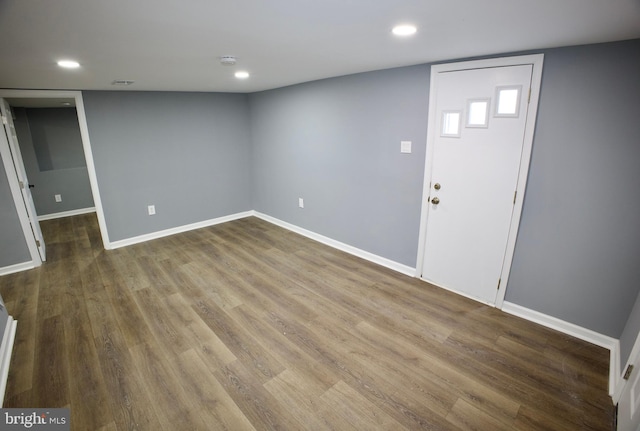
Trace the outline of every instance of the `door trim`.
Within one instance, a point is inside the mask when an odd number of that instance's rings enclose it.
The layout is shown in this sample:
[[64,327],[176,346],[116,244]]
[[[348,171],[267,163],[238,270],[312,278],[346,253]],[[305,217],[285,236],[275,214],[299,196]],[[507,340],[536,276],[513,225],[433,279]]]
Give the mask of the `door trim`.
[[516,190],[517,191],[501,273],[501,286],[496,297],[495,307],[502,308],[515,248],[515,243],[522,211],[530,161],[540,91],[544,54],[539,54],[519,56],[441,64],[431,66],[429,98],[427,138],[420,224],[416,271],[416,277],[422,278],[426,236],[426,231],[429,208],[427,197],[430,190],[430,182],[432,174],[433,152],[436,136],[438,129],[436,110],[436,90],[437,80],[440,73],[475,69],[525,65],[533,65],[531,84],[531,93],[527,112],[524,139]]
[[[22,90],[0,89],[0,98],[18,98],[22,99],[37,98],[71,98],[75,100],[75,104],[83,147],[87,168],[90,183],[103,244],[106,250],[110,248],[110,243],[99,190],[97,177],[91,147],[83,100],[82,91],[52,90]],[[36,246],[35,241],[29,227],[29,231],[25,230],[25,238],[30,250]],[[16,190],[19,195],[19,188],[15,174],[13,175],[13,183],[11,177],[9,179],[10,187],[16,201]],[[36,259],[31,251],[34,265],[38,267],[42,263],[38,255]],[[26,217],[26,209],[22,215],[19,208],[18,213],[24,231],[24,221],[23,217]],[[9,177],[9,171],[6,175]]]
[[[615,390],[612,396],[613,403],[617,405],[621,398],[623,392],[627,383],[627,381],[622,378],[622,373],[624,373],[629,365],[635,364],[640,356],[640,333],[638,333],[630,354],[626,362],[622,368],[617,370],[615,386]],[[637,372],[640,372],[638,369]]]

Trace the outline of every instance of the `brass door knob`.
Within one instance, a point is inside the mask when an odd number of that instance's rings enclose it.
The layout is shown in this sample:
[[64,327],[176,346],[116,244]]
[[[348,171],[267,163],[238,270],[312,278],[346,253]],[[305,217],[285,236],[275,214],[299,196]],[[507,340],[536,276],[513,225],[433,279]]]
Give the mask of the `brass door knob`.
[[436,190],[440,190],[441,186],[439,183],[437,183],[434,185],[434,189]]
[[438,197],[435,197],[431,199],[431,203],[435,205],[438,205],[440,201]]

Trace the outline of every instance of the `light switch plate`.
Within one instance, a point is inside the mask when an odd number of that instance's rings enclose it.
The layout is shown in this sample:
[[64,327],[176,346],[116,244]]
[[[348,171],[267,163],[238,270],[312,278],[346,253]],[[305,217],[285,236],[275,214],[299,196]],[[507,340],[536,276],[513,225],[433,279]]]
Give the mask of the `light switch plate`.
[[412,141],[401,141],[401,153],[411,153],[412,151]]
[[151,215],[155,215],[156,213],[155,205],[149,205],[148,208],[148,214]]
[[299,198],[298,203],[299,208],[304,208],[304,202],[303,198]]

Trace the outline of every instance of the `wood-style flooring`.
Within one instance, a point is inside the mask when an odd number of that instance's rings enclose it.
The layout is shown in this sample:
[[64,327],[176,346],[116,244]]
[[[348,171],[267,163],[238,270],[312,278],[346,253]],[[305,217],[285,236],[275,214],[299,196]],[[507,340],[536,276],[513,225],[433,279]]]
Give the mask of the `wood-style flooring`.
[[4,407],[70,407],[72,430],[420,430],[612,430],[615,411],[607,394],[608,351],[335,250],[252,217],[111,251],[104,251],[94,214],[41,222],[49,257],[41,268],[0,277],[0,291],[18,324]]

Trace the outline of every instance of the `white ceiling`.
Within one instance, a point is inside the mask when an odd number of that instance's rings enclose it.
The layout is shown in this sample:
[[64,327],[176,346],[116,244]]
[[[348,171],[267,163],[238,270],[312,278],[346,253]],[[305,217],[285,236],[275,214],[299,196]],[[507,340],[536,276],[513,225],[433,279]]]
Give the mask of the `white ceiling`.
[[[253,92],[324,78],[366,71],[490,54],[640,38],[640,0],[257,0],[0,0],[0,88],[45,89],[159,90]],[[416,25],[419,31],[412,37],[401,40],[389,33],[393,25],[406,22]],[[62,70],[55,62],[67,58],[78,60],[83,67],[75,70]],[[218,57],[232,54],[238,58],[237,66],[221,66]],[[233,77],[233,72],[241,69],[250,71],[251,78],[241,81]],[[110,84],[116,79],[135,80],[132,86],[118,87]]]

